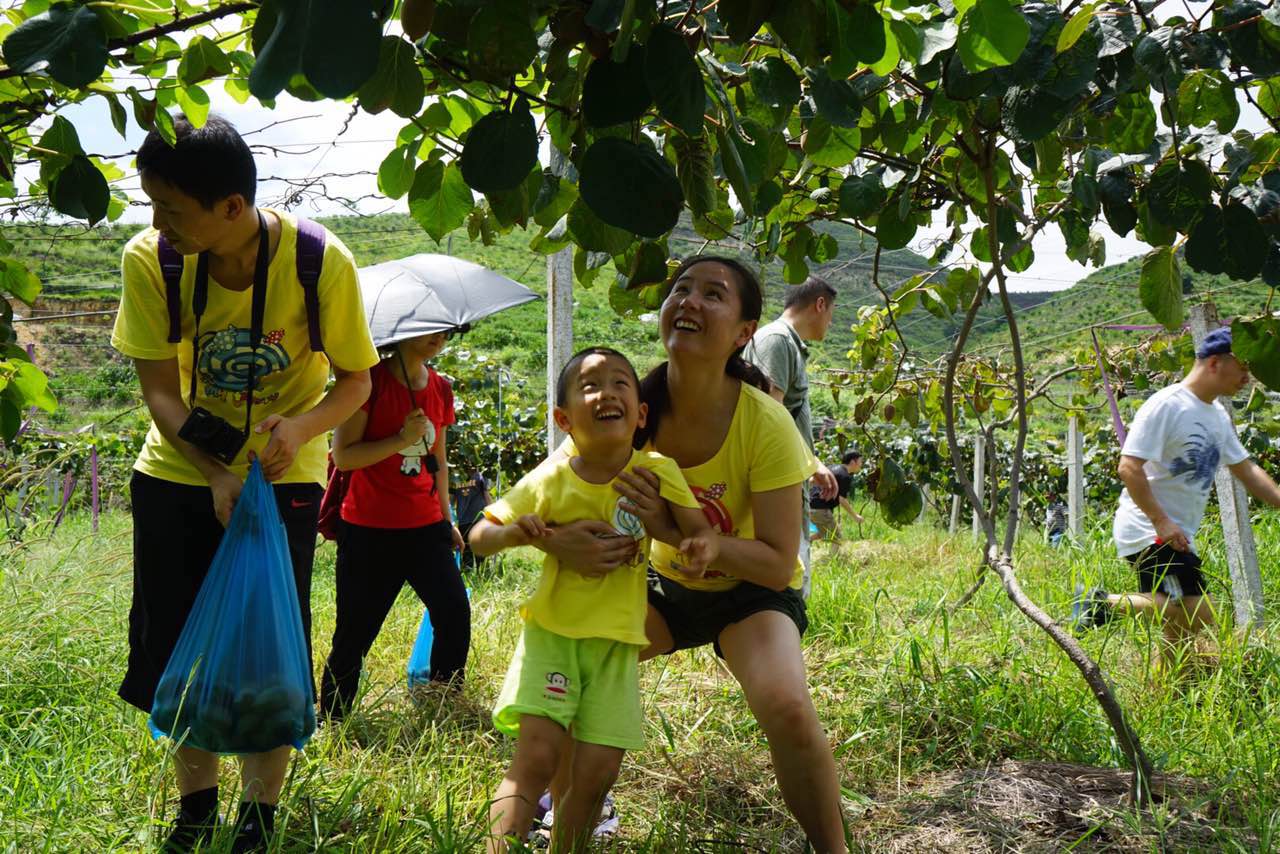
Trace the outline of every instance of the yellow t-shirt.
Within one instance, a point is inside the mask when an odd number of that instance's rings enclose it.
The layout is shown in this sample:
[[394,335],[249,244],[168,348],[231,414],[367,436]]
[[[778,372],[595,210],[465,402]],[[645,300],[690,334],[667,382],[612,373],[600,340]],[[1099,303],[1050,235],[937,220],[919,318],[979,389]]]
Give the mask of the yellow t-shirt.
[[[507,494],[484,510],[487,517],[500,524],[510,524],[523,515],[536,514],[549,525],[562,525],[582,520],[600,520],[641,541],[636,561],[598,578],[588,578],[570,569],[562,569],[554,556],[546,554],[539,584],[531,598],[521,605],[521,616],[549,631],[570,638],[604,638],[644,646],[647,642],[644,630],[646,607],[646,571],[647,536],[638,518],[619,507],[620,496],[610,484],[590,484],[574,472],[567,458],[541,465],[524,476]],[[627,469],[642,465],[659,476],[661,497],[676,505],[695,509],[699,506],[674,461],[653,451],[635,451]]]
[[[332,363],[347,371],[365,370],[378,362],[367,324],[354,261],[346,246],[327,232],[322,272],[318,283],[319,317],[325,353],[311,352],[303,290],[296,273],[297,219],[288,213],[273,211],[283,224],[277,250],[270,264],[262,335],[257,358],[257,387],[252,415],[255,424],[273,413],[291,417],[313,409],[324,397]],[[169,324],[164,285],[157,254],[158,232],[150,227],[129,240],[122,257],[123,292],[112,338],[113,347],[129,358],[152,360],[177,358],[183,399],[189,394],[195,317],[192,308],[196,263],[186,263],[181,282],[181,344],[167,342]],[[208,305],[201,319],[200,369],[195,402],[238,429],[244,425],[253,288],[238,292],[223,288],[210,276]],[[134,469],[160,479],[191,485],[206,485],[204,476],[160,432],[153,421]],[[321,434],[303,446],[281,483],[325,482],[327,439]],[[248,475],[247,452],[262,452],[271,435],[252,433],[230,469],[240,477]]]
[[[714,456],[704,464],[680,470],[715,531],[724,536],[755,538],[751,501],[752,492],[765,492],[801,483],[816,471],[816,460],[810,452],[786,408],[767,394],[746,383],[742,383],[739,398],[726,439]],[[702,579],[691,579],[671,565],[679,560],[677,550],[655,540],[651,545],[650,558],[655,571],[691,589],[715,591],[729,589],[738,585],[741,580],[716,569],[714,563]],[[798,589],[802,586],[803,567],[797,554],[795,575],[790,586]]]

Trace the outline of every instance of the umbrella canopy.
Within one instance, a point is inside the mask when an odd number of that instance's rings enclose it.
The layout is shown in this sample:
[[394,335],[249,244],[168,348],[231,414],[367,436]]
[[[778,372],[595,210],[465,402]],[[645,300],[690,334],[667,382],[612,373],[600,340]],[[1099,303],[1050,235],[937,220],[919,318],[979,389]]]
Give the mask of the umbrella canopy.
[[424,253],[363,268],[359,272],[364,305],[375,346],[384,347],[413,337],[461,328],[503,310],[538,299],[538,295],[523,285],[474,263],[449,256]]

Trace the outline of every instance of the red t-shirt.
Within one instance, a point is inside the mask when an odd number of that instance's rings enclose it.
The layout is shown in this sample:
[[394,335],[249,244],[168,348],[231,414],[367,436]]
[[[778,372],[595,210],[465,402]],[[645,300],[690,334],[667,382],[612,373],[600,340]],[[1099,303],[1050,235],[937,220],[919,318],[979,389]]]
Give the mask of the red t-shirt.
[[424,439],[371,466],[352,471],[348,489],[341,510],[342,520],[367,527],[394,529],[416,528],[439,522],[444,518],[433,475],[427,469],[442,429],[455,422],[453,395],[450,383],[433,370],[428,369],[429,379],[426,388],[412,392],[397,380],[384,362],[371,370],[373,411],[368,400],[362,407],[369,415],[363,441],[378,441],[399,432],[412,408],[422,408],[430,424]]

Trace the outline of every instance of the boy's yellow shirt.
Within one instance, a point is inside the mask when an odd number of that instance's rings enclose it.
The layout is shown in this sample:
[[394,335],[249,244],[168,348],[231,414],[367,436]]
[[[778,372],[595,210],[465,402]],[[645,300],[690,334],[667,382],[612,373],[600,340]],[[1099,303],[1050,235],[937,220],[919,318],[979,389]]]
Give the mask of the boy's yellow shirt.
[[[548,525],[557,526],[583,520],[603,521],[640,542],[635,562],[597,578],[589,578],[572,569],[560,566],[554,555],[545,555],[539,584],[531,598],[521,605],[521,616],[549,631],[570,638],[604,638],[642,646],[647,643],[644,626],[647,603],[647,559],[650,540],[638,518],[619,507],[620,496],[610,484],[592,484],[575,474],[568,458],[545,463],[526,475],[502,498],[485,508],[485,515],[498,524],[510,524],[523,515],[536,514]],[[653,451],[634,451],[626,470],[643,465],[659,477],[661,497],[675,505],[695,509],[700,508],[675,461]]]
[[[324,397],[330,374],[330,361],[349,372],[373,367],[379,358],[371,340],[353,258],[347,248],[331,233],[327,233],[322,271],[318,286],[323,353],[311,352],[303,290],[296,273],[297,219],[287,212],[271,210],[282,220],[281,237],[269,268],[262,343],[258,346],[253,418],[257,423],[272,414],[295,416],[313,409]],[[157,255],[158,231],[149,227],[130,240],[122,253],[123,293],[111,344],[126,357],[148,360],[177,359],[182,396],[185,402],[190,387],[195,319],[192,308],[196,263],[186,263],[181,282],[181,343],[167,342],[169,320],[164,283]],[[252,288],[237,292],[224,289],[210,276],[208,304],[200,323],[201,342],[196,404],[227,420],[237,431],[243,427],[250,355]],[[206,478],[152,424],[134,468],[145,474],[178,484],[206,485]],[[281,483],[325,483],[328,437],[320,434],[303,445]],[[252,433],[230,469],[243,479],[248,473],[248,451],[262,452],[271,435]]]
[[[743,382],[728,433],[719,450],[705,463],[678,470],[697,499],[711,527],[720,535],[748,539],[756,537],[751,498],[752,493],[769,491],[803,483],[817,471],[817,460],[809,450],[785,407],[766,393]],[[690,589],[708,591],[725,591],[737,586],[741,580],[712,566],[702,578],[689,578],[676,567],[680,562],[678,550],[664,543],[653,541],[649,557],[652,567],[660,574]],[[803,582],[803,566],[797,553],[791,587],[799,591]],[[566,438],[558,450],[569,455],[577,453],[571,438]]]

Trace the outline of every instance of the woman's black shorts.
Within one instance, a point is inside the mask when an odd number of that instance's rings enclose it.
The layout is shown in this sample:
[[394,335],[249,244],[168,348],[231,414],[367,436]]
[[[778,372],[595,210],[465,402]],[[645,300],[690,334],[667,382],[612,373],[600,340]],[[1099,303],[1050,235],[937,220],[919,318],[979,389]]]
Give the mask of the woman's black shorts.
[[799,591],[791,588],[777,591],[744,581],[729,590],[715,591],[692,590],[650,569],[648,601],[664,619],[674,640],[672,652],[713,643],[716,654],[723,658],[718,638],[724,629],[756,613],[764,611],[778,611],[791,618],[802,637],[808,625],[805,603]]

